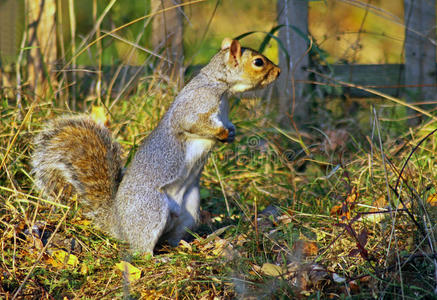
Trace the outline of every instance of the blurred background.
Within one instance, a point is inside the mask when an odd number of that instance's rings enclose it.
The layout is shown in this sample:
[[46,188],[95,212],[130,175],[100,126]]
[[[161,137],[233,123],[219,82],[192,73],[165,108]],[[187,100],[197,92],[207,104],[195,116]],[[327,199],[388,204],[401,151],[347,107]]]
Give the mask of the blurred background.
[[[149,0],[139,1],[117,0],[108,1],[62,0],[37,1],[23,0],[0,0],[0,82],[2,95],[13,101],[16,92],[23,89],[32,90],[36,96],[56,98],[59,103],[69,104],[74,111],[85,99],[106,97],[108,103],[111,97],[121,98],[120,90],[125,96],[134,90],[139,78],[157,71],[166,76],[179,87],[215,54],[224,37],[239,38],[245,46],[260,50],[273,61],[280,64],[283,72],[273,96],[275,105],[271,111],[277,111],[276,120],[285,128],[294,122],[303,126],[311,113],[321,105],[316,101],[328,97],[370,98],[376,95],[361,88],[373,88],[389,95],[415,102],[434,98],[436,81],[435,54],[435,1],[385,0],[325,0],[321,1],[287,0],[269,1],[255,0],[227,1],[217,0],[199,1]],[[343,81],[360,86],[353,88],[339,82]],[[414,115],[412,123],[420,123]]]
[[[403,63],[402,47],[404,38],[404,0],[385,0],[361,1],[361,6],[351,1],[321,1],[308,1],[308,20],[309,30],[313,38],[328,55],[327,60],[331,63],[342,61],[352,63]],[[184,39],[185,61],[197,64],[205,64],[215,52],[223,38],[229,36],[234,37],[250,31],[260,31],[261,33],[248,37],[244,43],[257,49],[264,37],[262,32],[269,32],[277,23],[277,8],[276,1],[255,0],[241,0],[239,1],[207,1],[187,6],[184,10]],[[25,23],[24,16],[24,0],[2,0],[0,4],[2,17],[0,34],[2,62],[11,62],[18,53]],[[101,30],[110,30],[151,12],[150,0],[139,1],[117,0],[101,24]],[[84,0],[73,0],[76,23],[75,43],[80,43],[94,28],[93,5],[97,5],[95,15],[100,16],[109,2],[105,0],[90,1]],[[124,42],[109,38],[104,40],[105,48],[103,59],[103,64],[112,64],[122,62],[141,66],[145,59],[143,51],[136,50],[135,58],[126,61],[126,51],[129,47]],[[51,1],[56,7],[57,35],[64,40],[64,49],[71,49],[71,29],[68,0]],[[138,43],[145,47],[151,47],[151,26],[144,29],[144,22],[137,22],[119,32],[125,39],[133,41],[141,30],[145,32]],[[277,61],[277,45],[273,42],[265,51],[273,60]],[[78,63],[86,65],[95,63],[89,55],[83,54],[78,57]],[[364,5],[371,4],[373,8],[370,12]],[[353,47],[358,38],[360,42],[360,47]]]

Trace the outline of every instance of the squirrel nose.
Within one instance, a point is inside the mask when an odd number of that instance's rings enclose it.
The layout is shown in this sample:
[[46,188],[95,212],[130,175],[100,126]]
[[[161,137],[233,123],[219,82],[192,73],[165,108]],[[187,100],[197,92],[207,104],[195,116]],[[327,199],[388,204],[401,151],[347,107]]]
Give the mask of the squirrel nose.
[[281,72],[280,68],[278,67],[276,67],[276,71],[275,74],[276,72],[276,77],[280,77],[279,76]]

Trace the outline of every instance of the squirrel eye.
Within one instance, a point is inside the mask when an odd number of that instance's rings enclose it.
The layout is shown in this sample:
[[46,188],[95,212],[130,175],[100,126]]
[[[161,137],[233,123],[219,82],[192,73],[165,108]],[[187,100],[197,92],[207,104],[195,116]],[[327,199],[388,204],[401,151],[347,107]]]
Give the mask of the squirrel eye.
[[254,65],[258,67],[260,67],[264,65],[264,63],[263,59],[259,58],[256,58],[253,62]]

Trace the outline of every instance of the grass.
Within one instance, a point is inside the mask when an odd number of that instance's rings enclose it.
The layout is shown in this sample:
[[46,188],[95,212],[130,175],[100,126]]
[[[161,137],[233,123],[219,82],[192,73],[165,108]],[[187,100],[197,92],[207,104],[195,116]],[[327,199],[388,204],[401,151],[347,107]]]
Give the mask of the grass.
[[[0,103],[0,298],[16,298],[177,299],[290,299],[298,298],[321,299],[432,299],[437,284],[435,219],[437,214],[436,165],[437,137],[432,132],[437,128],[434,120],[411,129],[404,120],[408,117],[405,103],[379,95],[369,99],[342,99],[341,83],[325,98],[314,96],[313,125],[304,132],[287,131],[276,127],[274,111],[267,100],[233,98],[230,118],[237,127],[237,139],[232,145],[217,145],[207,164],[201,179],[201,222],[191,241],[183,242],[176,248],[162,247],[152,257],[130,252],[127,245],[95,229],[93,223],[83,217],[79,200],[74,197],[66,203],[44,198],[34,187],[29,163],[33,138],[47,121],[60,115],[74,113],[68,109],[70,77],[65,76],[62,84],[50,88],[46,94],[35,96],[27,85],[23,87],[20,106],[16,106],[14,89],[2,89]],[[102,85],[102,95],[77,89],[77,107],[89,114],[95,105],[106,112],[111,130],[124,149],[124,158],[128,164],[142,139],[153,130],[177,93],[176,86],[152,72],[158,64],[151,59],[145,74],[140,81],[129,83],[105,95],[106,86]],[[76,86],[86,86],[78,75]],[[87,79],[89,87],[98,84]],[[130,92],[119,93],[126,86]]]
[[[50,101],[41,101],[35,106],[24,96],[22,112],[3,99],[1,115],[1,161],[5,161],[0,178],[1,277],[0,292],[8,299],[21,287],[19,295],[25,297],[84,298],[158,298],[201,299],[246,297],[287,299],[292,297],[365,299],[374,297],[411,299],[432,297],[435,286],[435,217],[436,213],[435,166],[436,141],[434,135],[424,138],[435,125],[406,130],[404,134],[393,136],[390,123],[379,116],[372,120],[372,127],[358,129],[351,126],[339,129],[308,132],[303,140],[309,151],[307,155],[299,145],[288,139],[263,114],[265,103],[255,100],[236,101],[231,116],[238,129],[237,141],[231,145],[219,145],[210,158],[202,177],[202,223],[191,242],[182,244],[176,248],[163,248],[152,258],[129,252],[127,246],[94,229],[91,222],[81,216],[80,203],[75,199],[63,204],[47,202],[33,187],[29,164],[32,138],[46,120],[68,112],[60,109]],[[173,88],[149,80],[139,85],[135,94],[115,104],[112,110],[110,127],[125,149],[126,157],[155,126],[176,92]],[[121,261],[127,261],[141,272],[138,279],[126,278],[115,265]],[[273,205],[277,207],[272,216],[265,216],[262,210]],[[382,111],[393,112],[392,106]]]

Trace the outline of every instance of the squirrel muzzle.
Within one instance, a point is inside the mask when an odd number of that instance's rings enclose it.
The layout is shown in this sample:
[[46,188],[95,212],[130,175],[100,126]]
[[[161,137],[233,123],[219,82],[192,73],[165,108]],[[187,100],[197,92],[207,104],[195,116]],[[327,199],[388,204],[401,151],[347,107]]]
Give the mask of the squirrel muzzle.
[[272,65],[272,68],[266,74],[265,78],[261,81],[260,86],[263,87],[267,86],[268,85],[278,78],[280,74],[280,69],[278,66],[274,65]]

